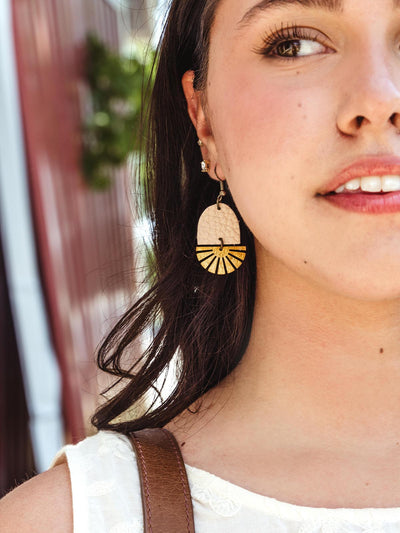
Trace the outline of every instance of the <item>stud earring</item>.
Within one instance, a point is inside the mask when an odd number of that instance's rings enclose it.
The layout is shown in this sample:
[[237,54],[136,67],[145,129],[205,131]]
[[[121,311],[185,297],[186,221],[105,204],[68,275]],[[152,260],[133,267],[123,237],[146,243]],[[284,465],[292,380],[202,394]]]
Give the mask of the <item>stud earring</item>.
[[203,145],[203,141],[202,143],[201,139],[198,139],[197,143],[199,147],[202,147]]
[[241,244],[240,229],[239,222],[233,210],[227,204],[221,203],[226,194],[224,185],[224,181],[219,178],[215,168],[214,173],[220,181],[220,191],[215,204],[205,209],[199,219],[197,234],[197,239],[196,256],[202,267],[212,274],[223,275],[232,273],[241,266],[246,256],[246,246]]
[[201,163],[201,172],[204,173],[208,173],[210,170],[210,162],[206,160],[202,160]]

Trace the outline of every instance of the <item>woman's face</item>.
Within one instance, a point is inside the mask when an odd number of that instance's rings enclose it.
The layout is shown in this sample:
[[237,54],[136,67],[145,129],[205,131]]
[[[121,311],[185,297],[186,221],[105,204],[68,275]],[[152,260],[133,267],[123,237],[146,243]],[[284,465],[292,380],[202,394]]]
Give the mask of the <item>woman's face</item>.
[[[396,8],[394,0],[265,0],[257,4],[256,0],[220,0],[211,36],[206,113],[209,129],[197,128],[206,143],[207,156],[225,176],[238,209],[255,237],[258,265],[273,264],[289,269],[303,278],[351,297],[370,300],[400,297],[400,206],[399,193],[376,193],[347,193],[325,196],[320,195],[343,182],[367,175],[379,176],[382,185],[382,175],[400,175],[400,5]],[[354,163],[357,167],[334,183],[341,171]]]

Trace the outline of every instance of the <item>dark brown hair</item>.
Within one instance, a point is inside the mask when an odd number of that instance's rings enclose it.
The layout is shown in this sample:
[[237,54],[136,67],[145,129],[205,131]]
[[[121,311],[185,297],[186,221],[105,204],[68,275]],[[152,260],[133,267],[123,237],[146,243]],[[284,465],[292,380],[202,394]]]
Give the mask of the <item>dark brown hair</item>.
[[[94,414],[92,422],[99,429],[114,429],[125,433],[145,427],[162,427],[222,380],[239,362],[248,344],[253,314],[256,274],[253,237],[241,219],[241,237],[248,250],[246,259],[238,271],[226,276],[212,275],[202,268],[195,256],[197,221],[203,210],[216,201],[219,185],[200,172],[201,153],[197,145],[196,132],[189,118],[181,83],[182,76],[188,70],[195,71],[195,87],[200,90],[206,86],[210,34],[218,0],[172,0],[156,60],[155,81],[146,122],[146,166],[143,179],[146,208],[152,224],[154,263],[151,288],[120,320],[104,341],[98,353],[98,363],[101,369],[117,377],[123,387]],[[166,399],[127,421],[113,420],[140,403],[171,362],[178,353],[178,373],[175,390]],[[132,361],[133,344],[150,326],[154,333],[152,342],[140,357]],[[236,210],[229,193],[225,201]]]

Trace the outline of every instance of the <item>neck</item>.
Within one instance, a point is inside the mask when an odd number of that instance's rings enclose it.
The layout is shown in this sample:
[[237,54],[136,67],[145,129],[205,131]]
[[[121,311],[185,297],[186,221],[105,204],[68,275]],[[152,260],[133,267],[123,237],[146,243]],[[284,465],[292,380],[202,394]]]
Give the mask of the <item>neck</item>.
[[277,425],[300,430],[296,432],[303,440],[337,442],[340,446],[355,447],[361,442],[374,448],[400,440],[400,301],[370,302],[344,298],[298,278],[294,273],[268,265],[267,276],[259,275],[251,340],[241,363],[228,381],[236,385],[230,388],[230,403],[243,413],[252,413],[245,418],[250,423],[267,419],[269,427],[275,415]]

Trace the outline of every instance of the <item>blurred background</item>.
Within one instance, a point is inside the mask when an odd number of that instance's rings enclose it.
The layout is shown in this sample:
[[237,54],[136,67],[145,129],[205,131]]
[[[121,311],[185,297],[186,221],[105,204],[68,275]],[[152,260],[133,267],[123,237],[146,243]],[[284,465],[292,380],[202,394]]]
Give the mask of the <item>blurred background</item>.
[[142,84],[151,83],[150,67],[165,2],[153,0],[0,0],[0,496],[21,481],[47,468],[57,450],[65,443],[78,441],[92,432],[90,420],[106,382],[96,369],[95,354],[101,339],[136,296],[141,286],[138,276],[143,265],[139,250],[146,231],[146,223],[138,218],[136,206],[140,193],[134,179],[138,150],[138,130]]

